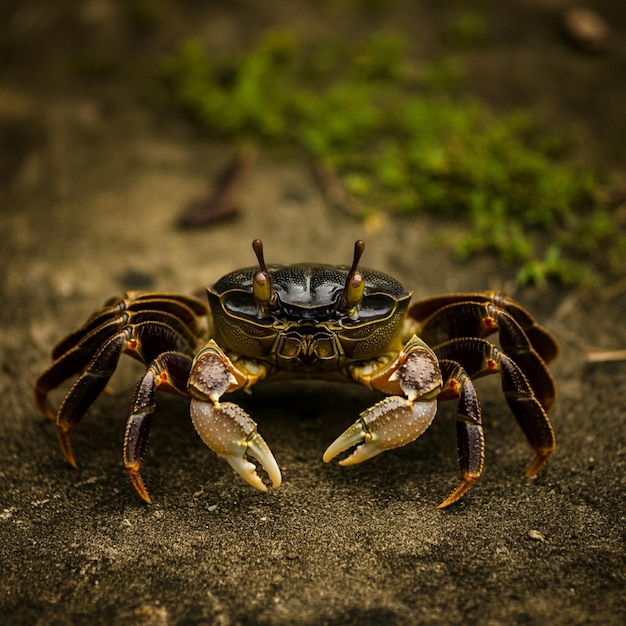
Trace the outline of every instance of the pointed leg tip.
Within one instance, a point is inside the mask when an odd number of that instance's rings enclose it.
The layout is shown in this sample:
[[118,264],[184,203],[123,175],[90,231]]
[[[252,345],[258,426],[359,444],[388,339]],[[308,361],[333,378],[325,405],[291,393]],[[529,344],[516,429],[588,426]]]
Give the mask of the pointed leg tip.
[[148,504],[152,504],[152,501],[149,495],[139,471],[139,467],[126,467],[130,480],[138,494],[142,499],[142,500]]
[[47,420],[53,421],[55,420],[55,416],[54,414],[47,405],[43,406],[39,406],[40,411]]
[[438,509],[444,509],[460,500],[469,490],[478,477],[469,476],[465,476],[460,483],[449,495],[446,499],[437,506]]
[[69,433],[62,429],[58,429],[58,437],[62,453],[67,463],[75,469],[77,469],[78,466],[74,456],[69,435]]
[[47,393],[42,392],[35,386],[35,403],[38,409],[44,416],[46,418],[54,421],[55,417],[50,408],[48,402]]
[[141,498],[146,504],[151,505],[153,504],[151,498],[147,492],[146,490],[145,492],[141,493],[138,492]]
[[547,462],[550,457],[552,450],[544,452],[539,452],[525,473],[525,476],[530,479],[535,479],[540,471],[544,466]]

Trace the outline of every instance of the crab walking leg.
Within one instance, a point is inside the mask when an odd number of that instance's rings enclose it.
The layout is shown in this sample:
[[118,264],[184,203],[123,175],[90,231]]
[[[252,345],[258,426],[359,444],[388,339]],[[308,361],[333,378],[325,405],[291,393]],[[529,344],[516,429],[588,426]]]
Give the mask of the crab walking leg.
[[151,500],[141,476],[140,471],[147,448],[149,434],[156,405],[156,392],[157,388],[182,396],[188,396],[187,383],[193,359],[183,353],[173,352],[165,352],[151,362],[138,383],[135,392],[132,410],[127,422],[124,440],[124,463],[130,479],[137,492],[143,500],[150,504]]
[[460,471],[462,478],[460,483],[437,508],[444,508],[457,501],[467,492],[482,473],[484,462],[484,434],[482,424],[481,409],[474,386],[470,378],[463,368],[456,362],[448,360],[440,360],[439,362],[445,382],[438,400],[458,399],[456,415],[457,419],[457,445]]
[[[448,338],[470,336],[484,336],[485,331],[490,332],[489,328],[481,323],[481,334],[477,335],[471,330],[460,330],[472,321],[474,314],[466,307],[496,307],[513,318],[528,338],[533,348],[540,356],[545,363],[549,363],[555,359],[559,352],[558,343],[551,333],[536,322],[530,314],[521,305],[501,293],[490,291],[482,293],[461,293],[438,296],[419,301],[412,305],[409,311],[409,317],[419,322],[421,329],[419,334],[431,345],[442,342]],[[465,313],[461,315],[456,315],[451,319],[453,332],[449,333],[443,328],[448,324],[439,316],[442,312],[445,318],[448,314],[444,310],[457,305],[465,309]],[[444,331],[447,336],[433,339],[430,334],[434,331],[432,323],[440,330],[435,332]],[[431,326],[431,330],[427,330],[426,326]]]
[[[192,353],[198,340],[187,326],[168,313],[155,311],[142,312],[136,313],[123,312],[89,332],[55,359],[51,365],[40,375],[35,384],[35,400],[40,411],[49,418],[54,419],[48,404],[48,395],[67,379],[89,368],[99,350],[111,340],[119,343],[123,335],[128,337],[121,349],[145,363],[149,362],[163,350],[174,349]],[[58,344],[52,354],[57,353]],[[75,337],[70,336],[72,343]],[[88,409],[85,405],[83,412]]]
[[171,320],[184,324],[196,337],[205,337],[208,329],[208,304],[193,296],[155,292],[147,292],[127,291],[123,297],[115,297],[108,300],[101,311],[97,312],[88,319],[83,326],[73,332],[57,343],[52,352],[52,359],[55,360],[70,350],[93,332],[108,322],[126,318],[131,323],[138,323],[141,319],[132,320],[135,313],[146,313],[146,320],[159,321],[161,314],[165,314]]
[[440,359],[450,359],[458,362],[472,379],[486,375],[500,373],[502,389],[511,411],[535,454],[535,458],[525,473],[527,477],[534,478],[550,457],[556,446],[555,437],[549,418],[541,403],[534,395],[533,390],[524,374],[515,361],[498,348],[484,339],[474,338],[464,338],[451,340],[437,347],[436,352]]
[[494,306],[489,310],[499,330],[499,340],[503,352],[513,359],[529,382],[535,396],[547,413],[555,403],[557,395],[555,382],[545,363],[539,354],[533,348],[527,336],[513,317],[506,312]]
[[[433,313],[419,326],[419,334],[429,345],[434,347],[451,339],[469,337],[485,337],[497,331],[502,350],[516,362],[523,372],[545,410],[549,410],[556,400],[556,386],[544,360],[525,333],[523,328],[509,312],[490,301],[484,302],[463,301],[447,304]],[[555,342],[547,352],[550,357],[557,349]]]
[[[116,368],[122,352],[128,352],[144,363],[151,362],[159,351],[176,351],[183,352],[190,349],[186,339],[165,324],[144,322],[134,326],[128,326],[108,339],[101,348],[97,350],[80,376],[73,385],[60,406],[56,418],[57,431],[62,453],[70,465],[76,467],[69,434],[80,422],[89,408],[106,386]],[[54,371],[55,366],[63,359],[58,359],[48,371]]]
[[59,408],[56,418],[57,434],[62,453],[65,458],[71,466],[77,467],[72,448],[69,434],[78,424],[87,410],[106,386],[116,368],[121,354],[127,341],[127,335],[123,332],[110,338],[95,355],[87,368],[73,385]]
[[323,459],[327,463],[339,454],[356,445],[354,452],[340,461],[340,465],[351,465],[365,461],[386,450],[403,446],[417,439],[431,424],[437,409],[437,397],[442,385],[442,378],[436,356],[421,339],[413,336],[395,360],[386,366],[375,368],[374,364],[355,367],[351,373],[356,380],[374,389],[393,394],[362,413],[357,421],[339,436],[324,452]]
[[282,481],[280,470],[268,446],[257,430],[257,425],[243,409],[234,403],[219,401],[220,397],[225,393],[248,387],[267,375],[267,368],[262,365],[243,362],[236,366],[220,348],[215,341],[211,340],[196,357],[193,364],[189,382],[189,391],[192,395],[191,416],[194,426],[205,444],[228,463],[248,484],[261,491],[267,491],[267,487],[257,473],[255,464],[248,460],[248,456],[256,459],[267,473],[274,488],[278,488]]
[[35,401],[40,411],[50,419],[54,419],[54,415],[50,409],[48,401],[48,394],[58,387],[67,379],[85,369],[96,354],[107,342],[122,332],[124,320],[120,319],[111,320],[91,332],[78,343],[66,352],[58,356],[53,362],[38,378],[35,384]]

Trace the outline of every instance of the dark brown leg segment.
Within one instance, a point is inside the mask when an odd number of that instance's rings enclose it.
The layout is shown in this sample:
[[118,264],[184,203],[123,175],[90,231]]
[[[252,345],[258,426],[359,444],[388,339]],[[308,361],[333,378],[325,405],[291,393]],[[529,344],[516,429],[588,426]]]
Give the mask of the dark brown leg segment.
[[165,352],[151,362],[136,387],[132,410],[127,422],[124,443],[124,462],[132,484],[144,501],[151,504],[151,500],[143,482],[140,471],[147,448],[149,434],[153,416],[156,406],[156,388],[161,388],[172,393],[184,396],[188,395],[187,384],[193,360],[187,355],[177,352]]
[[484,339],[474,338],[452,339],[437,347],[435,351],[438,357],[443,360],[452,360],[458,362],[472,379],[480,376],[499,373],[501,377],[503,392],[511,410],[536,456],[526,473],[527,477],[534,477],[548,459],[555,448],[555,436],[548,417],[542,405],[534,395],[532,388],[524,374],[517,364],[501,350]]
[[[161,353],[165,351],[188,352],[193,353],[186,339],[169,326],[158,322],[144,322],[134,326],[128,326],[107,340],[102,347],[98,350],[66,396],[58,411],[56,420],[59,439],[62,451],[68,462],[76,468],[76,463],[72,452],[69,434],[79,423],[91,405],[106,386],[116,368],[121,353],[126,351],[145,363],[152,361]],[[66,372],[59,367],[59,371]]]
[[[103,322],[94,329],[89,321],[82,329],[71,335],[54,349],[53,355],[58,354],[57,359],[40,375],[35,384],[35,401],[41,412],[49,418],[53,418],[48,403],[48,394],[69,378],[84,370],[100,348],[117,333],[132,331],[134,336],[142,338],[143,343],[133,345],[132,340],[124,349],[146,364],[163,351],[175,349],[193,354],[200,337],[183,321],[167,311],[126,311],[121,313],[114,306],[110,312],[93,318],[94,322]],[[61,354],[60,349],[68,349]]]
[[534,348],[541,357],[545,363],[550,363],[559,355],[559,347],[557,342],[553,335],[542,326],[536,322],[526,309],[513,300],[499,293],[492,293],[491,299],[495,305],[504,310],[518,323]]
[[[451,305],[471,304],[478,305],[491,304],[503,310],[513,318],[521,328],[535,350],[545,363],[549,363],[557,357],[559,350],[556,340],[548,331],[536,322],[526,309],[513,300],[498,292],[485,292],[483,293],[466,293],[437,296],[416,302],[409,310],[409,316],[418,321],[423,326],[432,323],[430,319],[441,310]],[[453,334],[448,334],[447,338],[467,336],[484,336],[483,334],[471,333],[465,333],[454,330]],[[455,317],[453,328],[458,328],[457,324],[463,326],[466,322],[458,316]],[[438,341],[432,343],[431,346],[444,341],[445,337],[440,337]],[[473,317],[470,312],[469,317]]]
[[447,305],[439,309],[426,320],[420,330],[420,336],[431,346],[436,346],[453,338],[476,337],[485,337],[494,332],[498,332],[502,350],[517,363],[530,383],[534,394],[547,412],[556,400],[556,388],[552,377],[543,359],[535,349],[521,326],[510,313],[489,301],[481,303],[477,302],[463,301]]
[[128,334],[122,331],[109,339],[95,355],[87,368],[74,384],[65,398],[58,411],[56,421],[58,436],[62,452],[66,460],[75,468],[76,464],[72,450],[69,434],[74,427],[78,424],[88,409],[105,387],[116,368],[120,356],[128,341]]
[[52,359],[56,360],[75,346],[84,338],[101,326],[125,314],[126,323],[136,323],[142,321],[141,317],[133,320],[133,313],[149,312],[142,320],[159,320],[160,313],[165,313],[182,323],[196,336],[204,336],[203,320],[208,316],[208,304],[194,297],[177,294],[143,293],[128,292],[124,298],[114,298],[108,301],[102,310],[91,316],[83,326],[66,337],[55,346],[52,352]]
[[126,307],[124,301],[116,301],[109,306],[91,316],[84,325],[79,328],[57,343],[53,349],[51,354],[53,361],[58,359],[78,345],[87,337],[100,328],[116,320],[120,321],[124,321],[128,319],[127,315],[123,315]]
[[444,380],[444,385],[439,400],[458,398],[457,413],[457,445],[460,471],[462,478],[460,483],[437,508],[444,508],[460,499],[480,476],[484,465],[484,434],[482,425],[481,410],[477,395],[472,381],[460,364],[449,360],[440,360],[440,366]]
[[55,418],[48,405],[48,394],[59,386],[66,380],[84,370],[97,353],[109,340],[123,329],[126,319],[121,318],[110,320],[103,325],[83,337],[81,341],[59,357],[40,375],[35,384],[35,402],[42,413],[51,419]]
[[527,336],[511,315],[501,309],[488,305],[499,330],[499,335],[502,351],[513,359],[523,372],[531,386],[535,396],[547,413],[556,401],[556,387],[553,379],[543,360],[533,348]]

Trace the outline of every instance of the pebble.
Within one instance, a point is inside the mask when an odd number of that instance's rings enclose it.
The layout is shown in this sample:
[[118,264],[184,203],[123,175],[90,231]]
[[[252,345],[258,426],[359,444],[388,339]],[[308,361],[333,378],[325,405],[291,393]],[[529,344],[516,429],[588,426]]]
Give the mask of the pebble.
[[606,20],[598,13],[589,9],[581,7],[573,7],[565,11],[563,18],[563,25],[567,38],[578,48],[586,52],[596,53],[605,51],[607,49],[610,37],[610,28]]

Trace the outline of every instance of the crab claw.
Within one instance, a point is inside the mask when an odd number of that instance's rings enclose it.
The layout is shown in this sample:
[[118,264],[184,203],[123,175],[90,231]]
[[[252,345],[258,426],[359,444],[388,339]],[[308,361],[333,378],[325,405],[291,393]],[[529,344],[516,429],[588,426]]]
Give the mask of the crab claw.
[[345,431],[328,447],[323,456],[324,462],[329,462],[339,454],[352,447],[357,446],[351,454],[339,462],[340,465],[351,465],[363,462],[386,450],[395,448],[408,444],[417,438],[428,428],[435,416],[437,407],[437,400],[421,401],[412,401],[400,396],[390,396],[361,413],[357,421]]
[[247,456],[255,458],[267,473],[274,488],[279,488],[282,479],[279,467],[267,444],[257,431],[257,425],[240,406],[229,402],[215,403],[192,399],[191,404],[191,417],[196,430],[206,445],[227,462],[248,484],[261,491],[267,491],[267,487],[257,473],[255,464],[247,460]]

